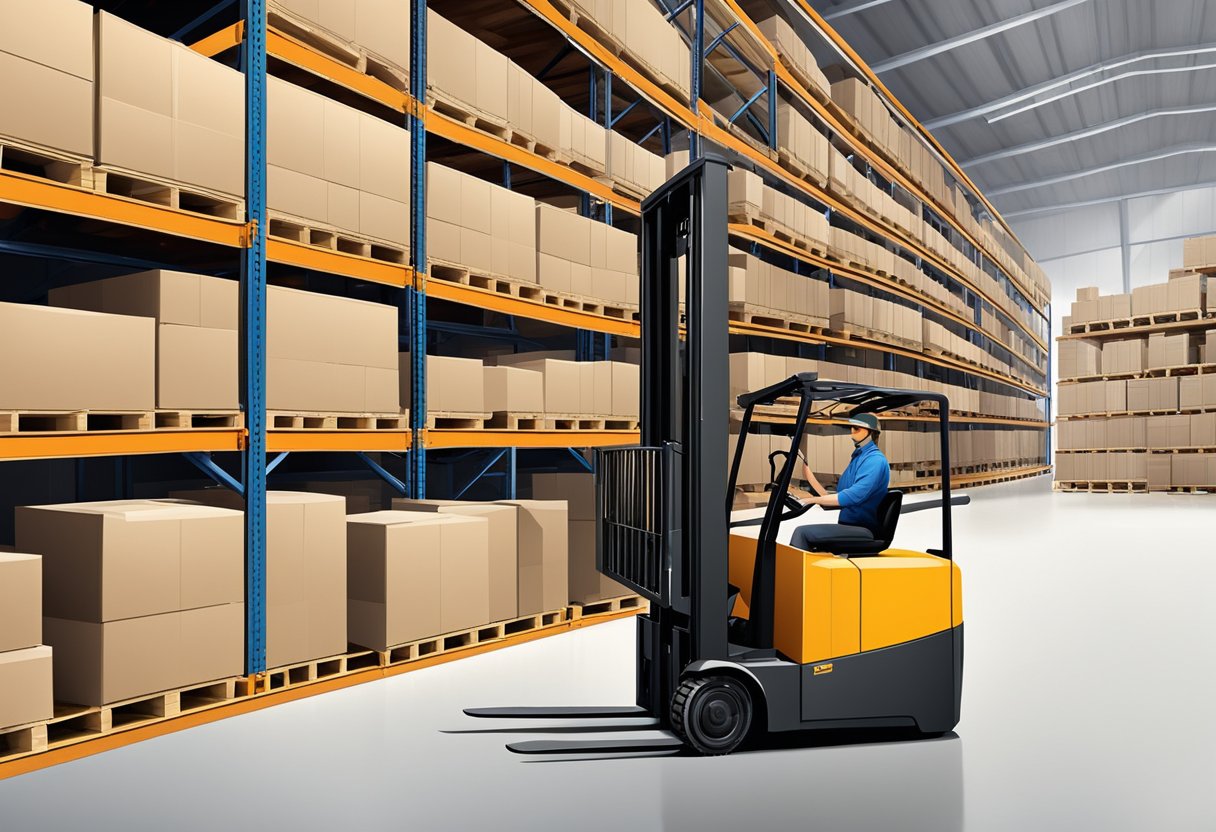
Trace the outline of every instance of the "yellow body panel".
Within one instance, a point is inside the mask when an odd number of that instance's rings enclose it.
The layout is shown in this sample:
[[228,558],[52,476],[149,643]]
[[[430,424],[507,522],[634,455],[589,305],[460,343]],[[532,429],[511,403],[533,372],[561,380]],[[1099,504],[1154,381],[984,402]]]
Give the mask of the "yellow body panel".
[[728,541],[728,581],[741,590],[732,614],[736,617],[748,620],[757,538],[734,534],[730,534]]
[[861,594],[860,572],[851,561],[831,555],[813,554],[779,543],[776,550],[776,575],[774,605],[774,647],[789,659],[805,664],[859,652],[859,625]]
[[902,643],[949,629],[953,620],[952,583],[953,563],[927,554],[901,550],[888,550],[880,556],[856,558],[851,561],[861,572],[861,650],[867,651]]

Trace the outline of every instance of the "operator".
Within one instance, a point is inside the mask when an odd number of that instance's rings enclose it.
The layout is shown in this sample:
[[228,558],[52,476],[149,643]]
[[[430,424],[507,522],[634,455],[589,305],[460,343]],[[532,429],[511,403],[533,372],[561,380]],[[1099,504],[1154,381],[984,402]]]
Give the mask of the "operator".
[[[804,462],[803,471],[806,480],[817,494],[802,501],[804,505],[818,505],[825,508],[840,507],[839,525],[860,526],[879,538],[877,510],[888,489],[890,478],[889,463],[877,444],[881,429],[874,414],[864,413],[852,416],[848,421],[851,438],[855,447],[849,463],[839,479],[837,492],[829,495]],[[837,524],[806,524],[795,530],[791,542],[794,547],[804,550],[812,549],[816,540],[829,538],[839,534]]]

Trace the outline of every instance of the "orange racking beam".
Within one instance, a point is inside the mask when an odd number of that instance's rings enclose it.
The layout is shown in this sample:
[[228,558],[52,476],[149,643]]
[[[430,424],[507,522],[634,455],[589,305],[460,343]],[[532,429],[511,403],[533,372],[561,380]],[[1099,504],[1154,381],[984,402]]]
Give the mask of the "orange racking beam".
[[175,453],[236,451],[242,447],[244,431],[235,429],[207,429],[203,430],[161,430],[114,432],[93,431],[81,433],[31,433],[0,436],[0,460],[160,454]]
[[446,430],[428,429],[426,436],[426,447],[431,448],[498,448],[502,447],[531,448],[597,447],[636,444],[640,436],[638,431],[620,430],[586,431],[564,430],[503,430],[485,429],[463,430]]

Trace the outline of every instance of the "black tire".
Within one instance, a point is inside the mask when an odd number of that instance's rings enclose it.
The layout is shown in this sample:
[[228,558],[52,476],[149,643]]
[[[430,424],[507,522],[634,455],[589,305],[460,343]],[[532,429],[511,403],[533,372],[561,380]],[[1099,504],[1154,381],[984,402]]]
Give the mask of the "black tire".
[[673,729],[680,738],[702,755],[726,755],[737,749],[749,735],[754,711],[752,697],[744,684],[730,677],[719,676],[689,679],[682,682],[673,698],[670,717]]

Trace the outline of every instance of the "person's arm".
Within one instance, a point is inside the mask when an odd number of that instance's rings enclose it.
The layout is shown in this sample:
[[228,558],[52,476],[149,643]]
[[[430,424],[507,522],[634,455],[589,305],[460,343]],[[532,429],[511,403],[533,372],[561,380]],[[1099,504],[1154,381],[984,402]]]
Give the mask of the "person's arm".
[[853,482],[848,488],[832,496],[838,501],[834,504],[843,507],[849,507],[862,502],[876,490],[881,487],[884,470],[889,480],[889,467],[881,457],[876,456],[860,466],[856,477]]
[[804,478],[808,483],[815,494],[820,495],[827,495],[827,489],[821,484],[810,470],[808,465],[804,462],[802,467]]

